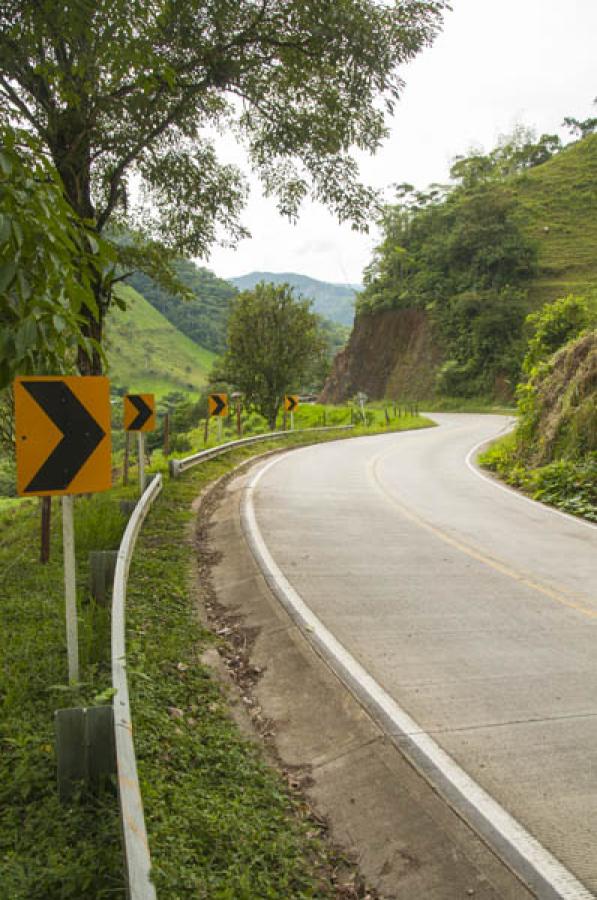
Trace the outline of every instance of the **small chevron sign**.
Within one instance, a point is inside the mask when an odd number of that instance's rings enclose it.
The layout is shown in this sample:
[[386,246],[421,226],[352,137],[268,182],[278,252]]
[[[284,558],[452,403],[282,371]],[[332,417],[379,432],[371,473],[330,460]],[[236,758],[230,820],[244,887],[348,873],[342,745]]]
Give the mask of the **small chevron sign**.
[[219,416],[223,417],[229,415],[228,404],[228,395],[225,393],[214,393],[208,395],[208,406],[209,416]]
[[155,398],[153,394],[130,394],[124,396],[124,427],[125,431],[148,432],[155,430],[156,425],[155,408]]
[[296,395],[286,395],[284,398],[284,408],[286,412],[294,412],[298,408],[299,404],[299,397]]

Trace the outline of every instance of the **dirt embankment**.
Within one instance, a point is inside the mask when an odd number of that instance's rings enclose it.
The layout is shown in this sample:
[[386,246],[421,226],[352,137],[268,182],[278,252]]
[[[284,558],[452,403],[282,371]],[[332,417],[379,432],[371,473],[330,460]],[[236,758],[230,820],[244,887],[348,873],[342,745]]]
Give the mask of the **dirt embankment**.
[[438,341],[433,339],[431,322],[423,309],[402,309],[385,311],[357,317],[354,328],[346,348],[336,356],[332,370],[321,396],[321,402],[334,403],[342,402],[362,390],[372,399],[388,398],[406,401],[414,401],[431,397],[434,392],[436,370],[443,360]]
[[567,345],[554,356],[547,372],[539,376],[535,382],[536,396],[536,416],[532,435],[534,451],[531,462],[535,465],[543,465],[557,458],[573,458],[584,453],[597,452],[597,330],[594,330]]

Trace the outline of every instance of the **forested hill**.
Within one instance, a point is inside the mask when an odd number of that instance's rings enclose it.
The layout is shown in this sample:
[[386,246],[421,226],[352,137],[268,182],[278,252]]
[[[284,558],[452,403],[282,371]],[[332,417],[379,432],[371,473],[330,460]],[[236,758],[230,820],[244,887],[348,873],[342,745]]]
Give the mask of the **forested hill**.
[[209,270],[198,266],[188,259],[181,259],[174,264],[177,276],[182,283],[194,293],[194,299],[186,300],[168,293],[161,288],[149,277],[143,273],[137,271],[127,279],[127,283],[146,298],[171,324],[201,347],[218,354],[225,350],[226,326],[231,301],[238,291],[229,282],[219,278]]
[[340,400],[362,389],[371,396],[398,395],[421,399],[437,395],[511,398],[520,379],[526,314],[547,302],[572,293],[582,296],[597,291],[597,134],[592,134],[563,148],[554,136],[544,136],[537,142],[516,140],[501,144],[487,155],[476,153],[457,159],[452,169],[453,184],[448,188],[431,187],[426,193],[404,184],[399,190],[398,202],[385,210],[382,232],[383,239],[365,273],[365,287],[358,299],[356,325],[345,352],[339,355],[324,395],[327,400]]
[[315,312],[336,323],[346,326],[351,326],[354,318],[354,306],[356,294],[360,289],[360,285],[324,282],[296,273],[278,273],[254,271],[246,275],[229,279],[230,283],[240,290],[251,290],[258,282],[263,281],[278,284],[288,283],[297,293],[305,298],[313,300],[313,308]]

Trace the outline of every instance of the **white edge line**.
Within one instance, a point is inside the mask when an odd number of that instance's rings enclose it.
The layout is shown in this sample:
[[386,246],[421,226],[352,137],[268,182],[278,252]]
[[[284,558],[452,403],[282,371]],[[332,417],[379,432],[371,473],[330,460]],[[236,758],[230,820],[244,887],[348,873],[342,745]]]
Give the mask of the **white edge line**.
[[597,525],[585,519],[570,514],[526,496],[513,488],[483,473],[473,461],[476,455],[483,446],[493,443],[500,437],[511,432],[516,426],[516,422],[508,428],[501,431],[491,438],[486,438],[474,446],[467,455],[465,461],[467,466],[476,476],[490,484],[495,488],[507,493],[535,507],[557,516],[592,529],[597,529]]
[[[388,734],[407,757],[411,756],[427,778],[437,787],[438,781],[450,804],[481,833],[484,838],[537,893],[541,900],[595,900],[594,895],[517,821],[460,767],[399,705],[337,640],[305,603],[283,574],[271,556],[257,523],[253,499],[256,487],[263,476],[288,455],[284,454],[267,464],[254,475],[245,489],[241,510],[242,525],[249,544],[268,583],[291,616],[340,677],[355,693],[368,709],[381,719]],[[302,452],[312,447],[288,452]]]

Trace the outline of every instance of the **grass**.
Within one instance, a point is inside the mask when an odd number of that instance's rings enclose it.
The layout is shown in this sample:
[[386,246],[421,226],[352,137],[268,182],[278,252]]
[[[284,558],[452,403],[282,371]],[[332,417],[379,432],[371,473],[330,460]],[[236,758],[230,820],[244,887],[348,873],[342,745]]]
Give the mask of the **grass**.
[[595,189],[597,174],[597,135],[590,135],[584,140],[570,146],[547,162],[517,177],[512,183],[512,192],[518,204],[518,218],[525,231],[534,239],[538,247],[540,272],[530,289],[530,300],[537,306],[574,292],[583,293],[597,281],[597,259],[595,253],[597,242],[597,196]]
[[95,696],[111,684],[108,651],[109,619],[107,611],[86,600],[88,550],[109,548],[119,541],[122,524],[115,498],[99,496],[92,500],[78,499],[74,507],[78,542],[79,644],[82,683],[74,689],[67,685],[63,581],[59,505],[53,502],[51,561],[43,567],[39,562],[39,504],[34,500],[16,501],[0,510],[0,639],[2,650],[0,669],[0,878],[2,897],[11,900],[77,900],[84,898],[123,898],[120,829],[114,796],[78,797],[65,807],[57,799],[53,718],[55,708],[93,703]]
[[[199,657],[216,639],[199,625],[190,584],[191,545],[187,533],[192,516],[190,504],[202,487],[246,458],[281,444],[275,441],[243,449],[194,469],[177,482],[169,482],[142,530],[131,568],[128,602],[127,640],[136,745],[158,896],[170,899],[194,897],[224,899],[335,897],[330,877],[330,849],[299,798],[291,793],[281,776],[267,765],[256,745],[243,739],[229,718],[225,698]],[[117,502],[126,492],[117,490],[75,501],[78,570],[81,685],[68,687],[67,680],[59,504],[53,503],[51,562],[43,567],[38,562],[39,503],[22,499],[0,513],[0,641],[4,651],[0,665],[0,895],[7,900],[124,900],[119,816],[115,794],[77,796],[67,807],[57,801],[53,714],[57,707],[94,704],[110,685],[108,612],[86,599],[88,551],[117,546],[123,526]],[[284,440],[283,445],[309,443],[314,436],[300,434]],[[429,426],[427,420],[401,418],[401,428]],[[373,430],[359,427],[354,434],[371,434]],[[337,439],[333,432],[318,439]],[[135,493],[134,480],[127,496]]]
[[428,412],[448,412],[511,415],[516,415],[516,406],[497,403],[492,399],[485,397],[472,398],[452,397],[438,397],[428,400],[424,400],[418,403],[419,408]]
[[132,392],[145,392],[154,393],[159,397],[173,391],[198,393],[207,382],[209,372],[215,358],[214,354],[200,347],[179,331],[143,297],[131,287],[121,286],[118,293],[127,303],[127,310],[121,311],[115,305],[111,310],[107,324],[107,351],[110,367],[108,372],[114,385],[127,388]]

